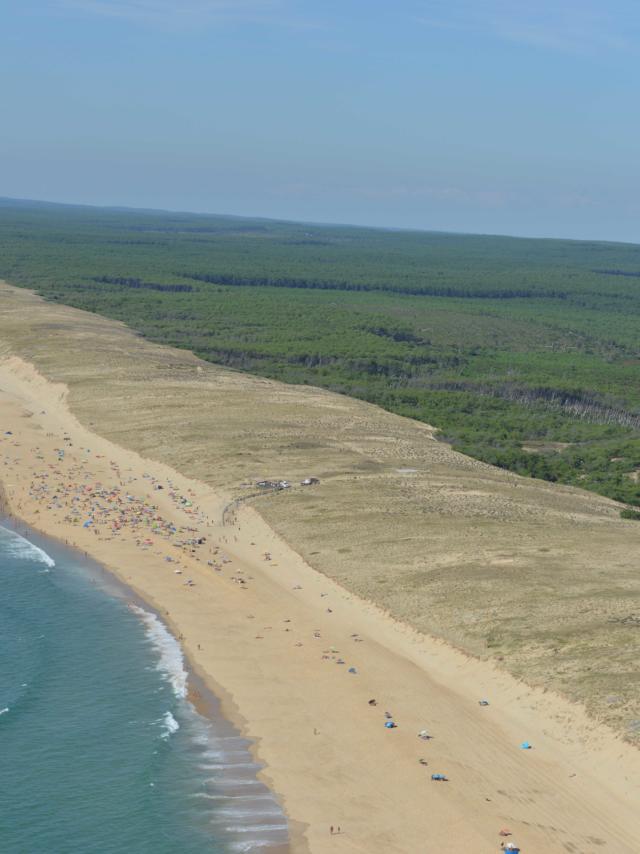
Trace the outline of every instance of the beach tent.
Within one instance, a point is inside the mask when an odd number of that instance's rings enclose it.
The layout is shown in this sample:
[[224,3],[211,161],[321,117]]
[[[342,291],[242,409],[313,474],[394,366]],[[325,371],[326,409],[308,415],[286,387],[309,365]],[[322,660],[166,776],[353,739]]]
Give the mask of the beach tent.
[[532,748],[532,746],[527,740],[520,745],[521,749],[528,750]]

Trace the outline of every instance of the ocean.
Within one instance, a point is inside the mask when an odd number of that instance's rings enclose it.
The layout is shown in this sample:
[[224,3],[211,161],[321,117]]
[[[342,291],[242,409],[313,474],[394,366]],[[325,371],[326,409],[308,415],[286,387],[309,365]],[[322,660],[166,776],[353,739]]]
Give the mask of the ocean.
[[196,710],[187,697],[188,676],[179,644],[152,612],[133,600],[105,571],[72,551],[32,533],[21,536],[5,521],[0,527],[0,847],[3,854],[219,854],[283,850],[288,838],[287,822],[273,794],[256,778],[258,768],[249,751],[249,744],[220,713],[211,697],[212,711],[205,717]]

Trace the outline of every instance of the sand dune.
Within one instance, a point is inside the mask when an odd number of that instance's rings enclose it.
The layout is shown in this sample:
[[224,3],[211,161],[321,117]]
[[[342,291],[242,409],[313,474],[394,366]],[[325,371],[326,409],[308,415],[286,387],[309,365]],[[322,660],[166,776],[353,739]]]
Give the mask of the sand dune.
[[[297,830],[293,845],[297,851],[438,852],[498,850],[500,826],[508,825],[525,853],[640,851],[639,753],[547,687],[561,690],[632,738],[638,717],[638,628],[626,619],[637,607],[638,583],[633,564],[640,526],[620,520],[616,504],[598,496],[512,476],[456,454],[434,439],[432,430],[365,404],[315,389],[289,387],[207,365],[190,354],[149,344],[119,324],[41,300],[27,292],[0,285],[0,426],[13,434],[3,440],[3,483],[12,508],[33,525],[69,539],[101,559],[168,617],[196,668],[226,696],[227,710],[244,723]],[[115,542],[64,520],[65,510],[29,497],[31,479],[52,463],[65,432],[74,439],[64,461],[103,483],[115,478],[111,461],[132,480],[126,488],[155,503],[167,517],[178,512],[166,493],[150,492],[148,474],[192,492],[200,530],[231,559],[217,573],[196,555],[180,557],[196,586],[187,588],[155,548],[141,549],[125,530]],[[258,477],[285,477],[294,483],[310,473],[321,478],[319,486],[253,498]],[[437,634],[544,687],[528,687],[489,661],[478,661],[421,632]],[[243,500],[222,526],[222,511],[235,498]],[[383,728],[387,708],[399,725],[394,731]],[[430,783],[434,771],[448,773],[450,783]],[[423,744],[416,733],[426,727],[436,738]],[[345,831],[331,838],[330,823]],[[534,750],[519,749],[526,738]]]

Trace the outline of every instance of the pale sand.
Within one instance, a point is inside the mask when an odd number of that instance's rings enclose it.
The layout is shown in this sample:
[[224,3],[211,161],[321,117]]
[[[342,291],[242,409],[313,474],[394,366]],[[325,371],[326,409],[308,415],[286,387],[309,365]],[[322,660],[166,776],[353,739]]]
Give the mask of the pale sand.
[[[286,385],[203,362],[187,351],[154,345],[119,323],[43,299],[0,282],[0,355],[18,355],[36,366],[44,376],[69,388],[69,406],[81,423],[113,442],[208,484],[218,496],[243,498],[315,569],[424,634],[434,635],[477,657],[491,658],[516,677],[584,704],[590,715],[640,745],[640,575],[637,570],[640,524],[620,519],[620,506],[605,497],[577,489],[518,476],[463,456],[437,440],[427,425],[396,416],[370,404],[311,387]],[[295,484],[291,490],[255,498],[255,480],[264,477],[286,477]],[[320,484],[309,490],[296,485],[309,474],[320,477]]]
[[[526,854],[565,852],[639,852],[640,844],[640,754],[573,705],[549,692],[528,688],[502,672],[400,624],[309,567],[249,508],[240,510],[232,528],[218,524],[226,497],[162,464],[146,460],[86,430],[67,409],[65,387],[47,382],[26,362],[11,356],[0,366],[0,432],[13,431],[0,442],[2,482],[12,510],[33,527],[76,544],[112,570],[169,620],[195,668],[225,699],[224,708],[256,742],[256,754],[266,765],[265,778],[280,796],[294,826],[294,851],[427,854],[465,850],[475,854],[499,850],[499,828],[508,826]],[[74,467],[110,489],[122,480],[127,493],[158,505],[160,515],[183,525],[192,517],[177,509],[166,491],[153,491],[145,472],[164,484],[169,478],[210,522],[193,524],[211,543],[219,543],[232,560],[218,573],[204,561],[180,557],[186,569],[179,577],[163,555],[175,553],[163,539],[146,551],[135,545],[135,536],[127,528],[113,540],[66,521],[67,499],[46,502],[29,497],[32,481],[47,472],[51,483],[71,481],[66,472]],[[399,729],[384,730],[384,710],[391,709]],[[431,783],[431,772],[446,772],[450,783]],[[415,736],[425,727],[435,738],[426,744]],[[333,646],[346,664],[323,658]],[[248,581],[244,587],[230,580],[241,570]],[[343,827],[341,836],[329,836],[329,824]],[[530,752],[518,748],[524,738],[534,745]],[[486,696],[492,705],[481,709],[477,699]],[[67,447],[61,463],[54,448]],[[188,576],[196,582],[194,589],[183,585]],[[426,769],[417,762],[422,755],[430,762]],[[62,441],[64,433],[72,438],[71,448]],[[273,555],[269,563],[261,557],[266,550]]]

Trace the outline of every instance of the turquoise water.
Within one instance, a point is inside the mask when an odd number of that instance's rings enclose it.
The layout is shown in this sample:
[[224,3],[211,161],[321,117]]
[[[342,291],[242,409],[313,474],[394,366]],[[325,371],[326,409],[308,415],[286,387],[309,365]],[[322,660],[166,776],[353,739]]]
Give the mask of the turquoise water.
[[0,530],[0,848],[9,854],[159,854],[224,854],[235,851],[266,852],[287,841],[286,821],[274,797],[256,778],[257,768],[242,737],[218,714],[206,719],[197,713],[186,697],[187,678],[179,646],[154,615],[131,602],[101,570],[56,544],[18,535],[6,524]]

